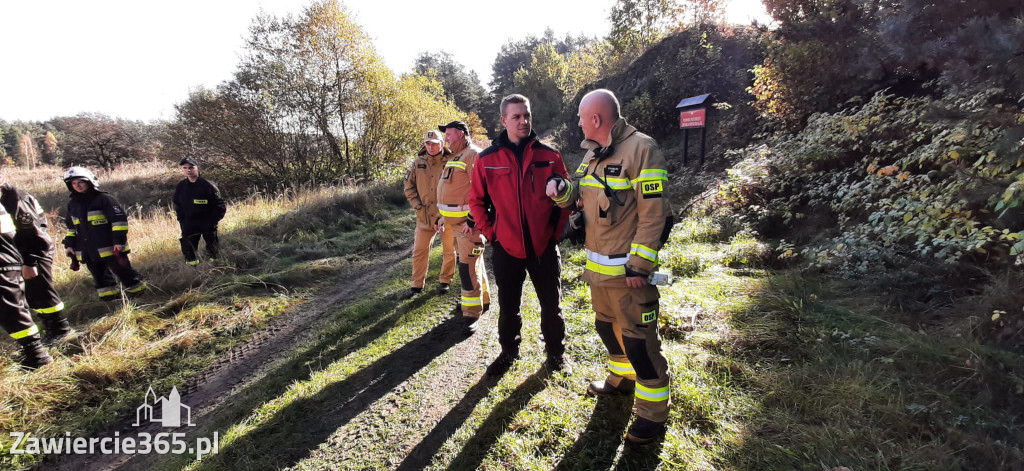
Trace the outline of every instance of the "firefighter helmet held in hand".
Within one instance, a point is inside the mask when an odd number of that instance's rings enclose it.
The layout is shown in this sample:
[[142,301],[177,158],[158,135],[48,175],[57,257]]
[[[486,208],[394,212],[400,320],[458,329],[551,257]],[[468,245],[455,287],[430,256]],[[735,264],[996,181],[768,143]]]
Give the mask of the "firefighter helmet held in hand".
[[87,168],[78,166],[75,166],[68,169],[65,173],[63,178],[69,189],[73,191],[70,183],[74,180],[82,179],[91,183],[94,188],[98,188],[99,184],[98,180],[95,174]]

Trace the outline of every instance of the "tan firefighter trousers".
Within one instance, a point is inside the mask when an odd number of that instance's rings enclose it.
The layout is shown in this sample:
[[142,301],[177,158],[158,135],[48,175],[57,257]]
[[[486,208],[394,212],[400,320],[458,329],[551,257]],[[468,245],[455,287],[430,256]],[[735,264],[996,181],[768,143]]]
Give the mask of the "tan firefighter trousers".
[[484,240],[479,230],[472,229],[467,233],[462,233],[465,222],[456,224],[446,224],[446,232],[454,234],[455,238],[456,251],[458,255],[458,265],[461,288],[461,309],[464,317],[479,318],[483,311],[484,306],[490,304],[489,285],[484,262]]
[[595,312],[595,325],[609,353],[609,374],[606,380],[610,385],[617,386],[625,379],[636,381],[635,396],[636,415],[658,423],[666,422],[669,412],[669,378],[667,361],[661,352],[661,341],[658,333],[659,293],[655,286],[648,285],[638,289],[627,288],[591,287],[593,308]]
[[[412,275],[411,288],[423,288],[427,273],[430,248],[437,233],[431,229],[425,229],[417,227],[415,233],[412,260]],[[450,284],[454,275],[455,267],[455,251],[453,234],[449,231],[442,231],[441,236],[443,256],[439,279],[440,283]]]

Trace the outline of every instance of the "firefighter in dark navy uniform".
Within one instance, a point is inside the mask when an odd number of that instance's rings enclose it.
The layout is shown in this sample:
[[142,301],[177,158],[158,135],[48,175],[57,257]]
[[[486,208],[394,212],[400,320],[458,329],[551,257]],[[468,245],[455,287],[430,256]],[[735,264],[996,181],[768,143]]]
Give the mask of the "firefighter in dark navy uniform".
[[43,210],[36,199],[31,195],[15,187],[8,182],[5,175],[0,174],[0,203],[11,216],[15,225],[16,233],[14,239],[15,245],[21,256],[23,265],[21,269],[25,285],[25,296],[28,306],[40,316],[45,330],[44,345],[54,345],[70,335],[72,330],[63,314],[64,304],[54,287],[53,269],[54,247],[53,241],[47,232],[47,220]]
[[25,369],[35,369],[52,362],[52,358],[46,351],[42,344],[38,326],[33,322],[24,302],[24,286],[21,273],[23,265],[22,258],[15,244],[16,227],[10,214],[0,204],[0,299],[0,324],[9,335],[22,347],[23,353],[20,363]]
[[65,172],[64,180],[71,193],[66,220],[68,232],[63,241],[68,257],[75,257],[86,265],[94,279],[98,296],[104,301],[120,299],[120,291],[114,277],[118,278],[129,296],[141,293],[146,287],[139,274],[132,267],[128,258],[130,248],[127,242],[128,224],[127,214],[114,198],[107,193],[98,190],[99,182],[91,171],[83,167],[72,167]]
[[186,178],[177,185],[173,200],[175,211],[182,233],[180,241],[181,249],[187,264],[195,266],[199,264],[198,247],[200,239],[205,239],[207,253],[212,263],[219,255],[218,225],[226,213],[226,206],[219,189],[214,183],[199,176],[199,166],[195,159],[189,157],[181,160],[179,164],[183,173]]

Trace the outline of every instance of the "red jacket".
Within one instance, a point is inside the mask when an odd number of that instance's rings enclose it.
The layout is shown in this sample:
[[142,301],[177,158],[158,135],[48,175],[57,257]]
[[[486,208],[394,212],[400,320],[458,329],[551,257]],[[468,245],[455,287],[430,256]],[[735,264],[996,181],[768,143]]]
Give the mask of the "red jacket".
[[558,208],[545,193],[547,178],[556,173],[566,178],[568,174],[560,152],[538,141],[534,132],[526,141],[521,164],[516,160],[515,145],[508,140],[507,131],[503,131],[493,142],[491,146],[481,152],[474,167],[469,200],[470,211],[476,225],[490,242],[498,241],[508,254],[521,259],[528,258],[523,222],[529,229],[529,236],[534,255],[539,257],[551,244],[556,243],[570,212]]

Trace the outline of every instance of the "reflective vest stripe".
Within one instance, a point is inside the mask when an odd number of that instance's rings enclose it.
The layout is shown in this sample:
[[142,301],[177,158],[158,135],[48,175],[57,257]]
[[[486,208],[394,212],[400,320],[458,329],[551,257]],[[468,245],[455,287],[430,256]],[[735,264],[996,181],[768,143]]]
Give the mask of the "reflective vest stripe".
[[35,309],[35,312],[42,314],[46,314],[55,313],[63,310],[65,306],[63,302],[61,302],[57,305],[52,307],[39,309]]
[[[614,190],[627,190],[632,188],[632,184],[628,178],[607,177],[603,179],[606,182],[608,187]],[[606,187],[597,178],[592,175],[589,175],[581,180],[581,186],[585,186],[602,188]]]
[[637,382],[635,392],[635,398],[654,402],[665,401],[669,400],[670,390],[669,386],[658,388],[648,388],[638,383]]
[[611,276],[621,276],[625,275],[625,266],[606,266],[590,260],[588,260],[585,269],[601,274]]
[[37,325],[33,324],[32,326],[26,329],[9,334],[14,339],[16,340],[31,336],[39,333],[39,329]]
[[470,213],[468,205],[453,205],[437,204],[437,206],[441,215],[447,217],[467,217]]
[[643,245],[633,243],[635,244],[631,244],[631,250],[630,254],[639,256],[654,263],[658,263],[658,256],[659,252]]
[[609,256],[588,250],[587,255],[588,260],[586,265],[586,269],[600,274],[611,276],[620,276],[625,275],[625,265],[628,260],[628,255]]
[[608,361],[608,370],[611,372],[620,376],[630,376],[635,375],[635,371],[630,363],[625,363],[612,361]]

